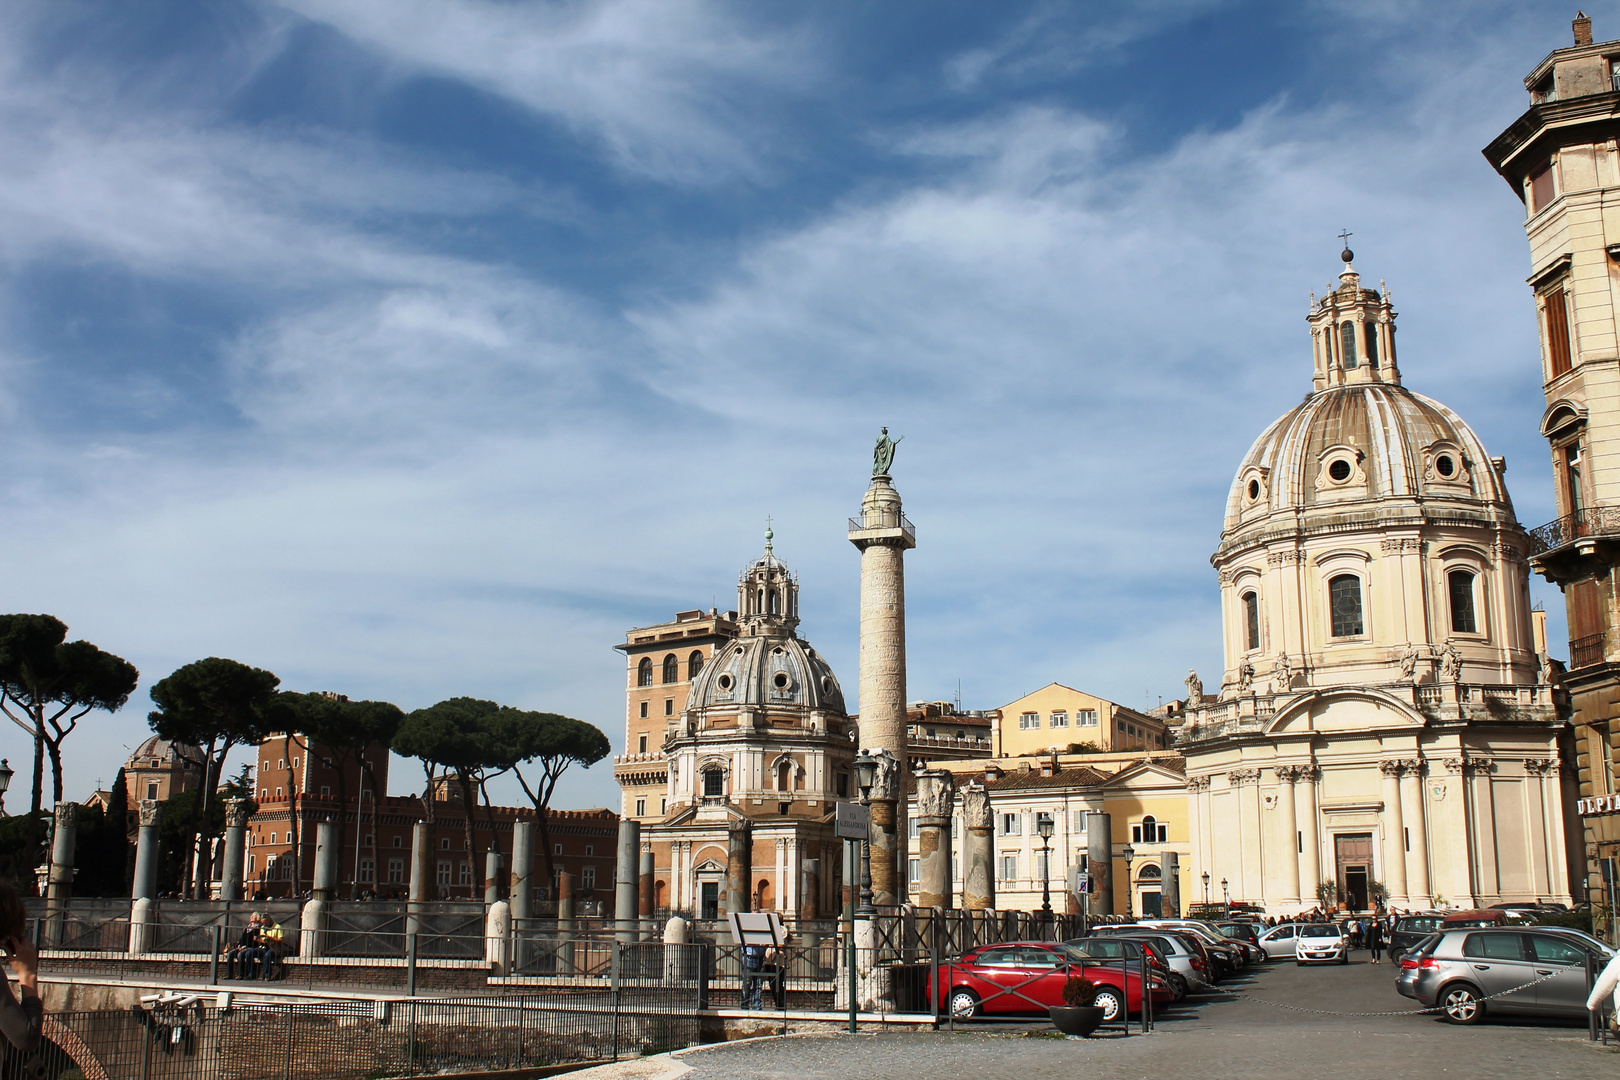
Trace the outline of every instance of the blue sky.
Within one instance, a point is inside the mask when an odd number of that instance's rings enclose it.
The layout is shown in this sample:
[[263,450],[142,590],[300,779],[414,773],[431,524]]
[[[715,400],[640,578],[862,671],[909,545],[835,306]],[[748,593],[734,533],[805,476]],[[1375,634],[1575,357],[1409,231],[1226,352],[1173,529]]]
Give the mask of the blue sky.
[[[1055,679],[1137,706],[1176,696],[1189,666],[1219,681],[1218,589],[1209,564],[1232,474],[1254,436],[1310,389],[1306,298],[1334,278],[1340,228],[1353,229],[1358,269],[1394,292],[1407,385],[1455,407],[1509,464],[1508,482],[1527,526],[1552,517],[1521,206],[1478,151],[1527,106],[1520,78],[1569,36],[1570,11],[1516,3],[710,3],[697,0],[547,3],[399,0],[109,4],[18,1],[0,8],[0,556],[8,611],[48,611],[143,670],[142,688],[120,716],[90,719],[69,744],[69,797],[82,797],[144,734],[150,682],[196,657],[220,654],[274,670],[289,689],[327,689],[417,707],[459,693],[582,716],[623,742],[623,632],[687,607],[727,607],[770,513],[779,555],[801,574],[804,633],[856,687],[858,556],[842,534],[860,498],[877,427],[905,435],[895,475],[920,539],[908,560],[910,695],[991,708]],[[606,763],[565,782],[559,805],[615,805]],[[1620,37],[1620,11],[1598,5],[1595,33]],[[1558,592],[1534,583],[1562,639]],[[394,793],[417,786],[420,773],[396,764]],[[0,751],[26,761],[26,741],[12,729]]]

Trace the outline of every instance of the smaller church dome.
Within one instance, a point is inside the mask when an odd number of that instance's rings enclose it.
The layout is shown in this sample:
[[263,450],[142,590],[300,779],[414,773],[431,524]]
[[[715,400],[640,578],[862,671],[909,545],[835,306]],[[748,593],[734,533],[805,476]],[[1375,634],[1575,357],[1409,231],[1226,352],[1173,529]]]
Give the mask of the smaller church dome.
[[776,707],[795,706],[843,713],[845,708],[840,686],[828,663],[808,644],[795,636],[742,636],[717,649],[714,657],[694,681],[688,700],[688,708],[723,710],[746,706]]
[[132,768],[142,766],[151,767],[152,762],[157,761],[167,765],[178,759],[183,759],[195,765],[201,765],[204,756],[201,748],[193,745],[173,742],[154,735],[141,743],[128,759],[127,766]]

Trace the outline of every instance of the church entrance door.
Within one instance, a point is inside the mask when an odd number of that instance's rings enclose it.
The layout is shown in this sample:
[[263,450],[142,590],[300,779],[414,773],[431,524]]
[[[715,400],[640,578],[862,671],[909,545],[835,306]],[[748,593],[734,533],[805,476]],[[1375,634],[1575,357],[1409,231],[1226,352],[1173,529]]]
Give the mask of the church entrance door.
[[1335,847],[1337,866],[1337,880],[1340,900],[1355,910],[1365,910],[1368,906],[1368,886],[1372,869],[1372,833],[1342,834],[1335,836]]
[[715,881],[700,882],[700,909],[699,918],[706,920],[715,920],[719,918],[719,883]]

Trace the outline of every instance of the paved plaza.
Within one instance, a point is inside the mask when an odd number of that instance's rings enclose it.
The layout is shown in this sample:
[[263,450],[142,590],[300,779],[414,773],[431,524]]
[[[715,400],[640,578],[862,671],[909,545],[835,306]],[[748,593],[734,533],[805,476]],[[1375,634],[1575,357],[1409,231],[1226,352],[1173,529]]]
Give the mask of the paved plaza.
[[1055,1036],[1048,1023],[959,1025],[957,1032],[794,1036],[698,1049],[679,1055],[690,1080],[906,1080],[948,1076],[971,1080],[1034,1080],[1081,1075],[1099,1078],[1222,1078],[1385,1077],[1554,1078],[1610,1077],[1620,1071],[1620,1051],[1588,1042],[1584,1025],[1505,1018],[1469,1028],[1452,1025],[1428,1015],[1324,1015],[1399,1011],[1416,1005],[1393,991],[1396,967],[1358,962],[1346,967],[1299,968],[1291,963],[1274,965],[1222,985],[1243,997],[1214,994],[1191,999],[1165,1013],[1151,1035],[1070,1040]]

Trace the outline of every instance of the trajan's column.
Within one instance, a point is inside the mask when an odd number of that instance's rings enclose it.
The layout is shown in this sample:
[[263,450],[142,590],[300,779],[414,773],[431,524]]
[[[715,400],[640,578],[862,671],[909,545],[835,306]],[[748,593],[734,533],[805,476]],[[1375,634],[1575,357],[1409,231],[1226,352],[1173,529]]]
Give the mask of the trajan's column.
[[916,545],[913,525],[903,516],[900,496],[893,488],[889,474],[898,442],[883,429],[874,449],[871,484],[863,500],[860,517],[849,521],[849,540],[862,552],[859,700],[859,747],[866,751],[888,750],[901,766],[895,784],[875,791],[871,811],[871,871],[873,902],[879,905],[896,905],[905,900],[906,836],[906,782],[909,772],[906,744],[906,664],[903,553]]

